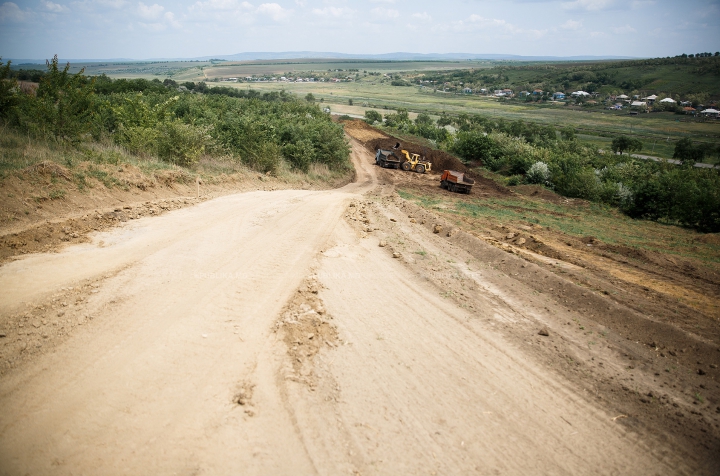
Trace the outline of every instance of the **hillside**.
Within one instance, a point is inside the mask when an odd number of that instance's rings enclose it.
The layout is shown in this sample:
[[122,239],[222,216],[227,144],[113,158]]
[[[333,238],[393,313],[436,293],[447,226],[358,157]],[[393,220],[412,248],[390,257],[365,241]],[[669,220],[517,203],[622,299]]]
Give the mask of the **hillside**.
[[682,57],[606,62],[570,62],[512,66],[505,65],[483,70],[468,69],[422,75],[422,79],[441,83],[448,82],[473,88],[528,90],[541,89],[548,91],[568,91],[583,90],[603,93],[640,91],[644,94],[678,94],[682,96],[690,94],[707,93],[711,99],[720,99],[720,55],[718,56],[689,58]]

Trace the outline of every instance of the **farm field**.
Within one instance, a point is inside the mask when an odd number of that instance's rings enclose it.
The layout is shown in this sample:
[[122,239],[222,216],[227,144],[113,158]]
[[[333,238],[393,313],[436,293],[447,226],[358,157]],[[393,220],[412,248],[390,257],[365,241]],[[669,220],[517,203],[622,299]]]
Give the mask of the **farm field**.
[[[243,61],[239,62],[225,61],[137,61],[86,63],[73,63],[70,71],[75,73],[84,67],[86,75],[96,75],[105,74],[114,78],[135,78],[158,79],[172,78],[176,80],[195,81],[211,80],[216,78],[243,77],[250,75],[282,75],[288,73],[326,72],[330,70],[344,70],[353,69],[375,71],[389,73],[451,70],[461,68],[490,68],[498,63],[491,61],[383,61],[298,59],[291,60]],[[14,65],[15,68],[41,68],[43,65]]]

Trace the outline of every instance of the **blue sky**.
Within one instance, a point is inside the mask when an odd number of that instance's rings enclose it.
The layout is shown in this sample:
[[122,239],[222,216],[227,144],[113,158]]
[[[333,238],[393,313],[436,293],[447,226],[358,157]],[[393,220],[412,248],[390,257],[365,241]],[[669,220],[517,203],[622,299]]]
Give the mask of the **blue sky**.
[[564,56],[579,55],[604,55],[650,57],[720,50],[720,0],[663,1],[659,0],[515,0],[511,1],[469,0],[414,1],[406,0],[213,0],[177,1],[155,0],[40,0],[4,2],[0,0],[0,55],[4,58],[46,59],[57,53],[61,59],[191,57],[258,51],[329,51],[347,53],[386,53],[393,52],[434,53],[473,53]]

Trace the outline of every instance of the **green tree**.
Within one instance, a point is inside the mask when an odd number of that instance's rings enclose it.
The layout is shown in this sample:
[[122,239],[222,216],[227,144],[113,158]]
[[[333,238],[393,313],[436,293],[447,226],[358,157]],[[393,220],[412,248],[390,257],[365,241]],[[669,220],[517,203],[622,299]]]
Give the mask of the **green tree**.
[[351,107],[353,104],[353,99],[349,99],[348,102],[348,103]]
[[613,152],[622,154],[626,151],[629,152],[638,151],[642,150],[643,145],[641,141],[637,139],[628,137],[622,134],[621,136],[614,138],[611,144],[611,148]]
[[315,97],[312,93],[308,93],[305,97],[305,100],[310,103],[314,103],[315,101]]
[[576,129],[571,126],[565,126],[565,127],[561,129],[561,135],[562,139],[567,141],[576,139]]
[[685,165],[693,165],[698,162],[702,162],[705,156],[706,149],[700,145],[693,145],[692,141],[688,138],[683,138],[676,143],[673,155],[673,158],[681,161]]
[[0,56],[0,117],[5,118],[9,117],[12,109],[14,108],[18,101],[17,90],[17,81],[13,78],[10,77],[10,67],[11,63],[9,60],[4,66],[2,63],[2,59]]
[[401,128],[409,126],[410,124],[409,114],[407,110],[403,108],[399,108],[396,113],[388,114],[385,115],[385,124],[390,127]]
[[447,114],[443,113],[438,119],[436,123],[437,123],[438,127],[444,127],[448,125],[452,124],[452,120]]
[[90,131],[93,112],[94,79],[89,81],[83,76],[84,68],[75,74],[69,74],[70,64],[68,64],[60,71],[56,54],[51,61],[46,61],[48,71],[41,81],[37,90],[36,97],[29,96],[23,101],[20,125],[39,134],[50,136],[56,139],[74,142],[79,141],[83,134]]
[[365,121],[369,124],[371,125],[377,122],[382,122],[382,116],[379,112],[375,110],[370,109],[365,111]]
[[492,164],[498,163],[497,159],[501,152],[494,141],[488,136],[482,133],[476,132],[460,132],[457,136],[455,142],[452,147],[452,151],[456,153],[466,161],[482,161],[485,165],[494,170],[499,169]]
[[425,113],[421,113],[416,117],[415,124],[419,126],[431,126],[433,125],[433,121],[429,114]]

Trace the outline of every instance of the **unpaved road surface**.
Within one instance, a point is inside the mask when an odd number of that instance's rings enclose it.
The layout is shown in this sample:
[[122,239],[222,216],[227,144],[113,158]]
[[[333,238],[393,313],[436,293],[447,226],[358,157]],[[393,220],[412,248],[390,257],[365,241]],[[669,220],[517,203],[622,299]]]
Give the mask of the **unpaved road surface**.
[[[684,446],[641,425],[625,425],[628,415],[617,415],[578,385],[504,335],[508,329],[523,333],[530,347],[575,345],[552,328],[552,305],[533,301],[533,293],[486,268],[473,268],[465,255],[431,231],[411,228],[418,222],[393,204],[392,187],[378,180],[371,156],[356,143],[352,148],[359,180],[338,190],[254,192],[226,196],[151,218],[139,219],[56,254],[31,255],[0,267],[0,309],[6,366],[0,380],[0,474],[233,474],[675,474],[712,473],[712,461],[693,459]],[[442,288],[442,280],[464,282],[468,288]],[[539,325],[551,326],[550,336],[536,336]]]

